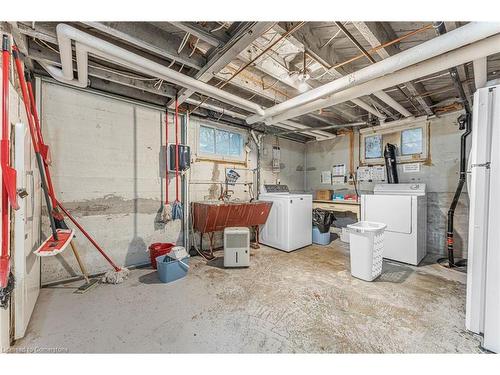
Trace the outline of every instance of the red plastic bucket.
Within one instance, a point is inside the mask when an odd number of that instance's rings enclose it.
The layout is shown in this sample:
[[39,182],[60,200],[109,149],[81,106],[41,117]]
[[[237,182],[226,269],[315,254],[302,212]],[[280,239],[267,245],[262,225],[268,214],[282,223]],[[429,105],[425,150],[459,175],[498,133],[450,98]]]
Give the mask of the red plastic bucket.
[[176,245],[172,243],[154,243],[149,246],[150,259],[151,263],[151,264],[154,269],[158,269],[157,268],[156,258],[160,256],[165,255],[170,252],[170,250]]

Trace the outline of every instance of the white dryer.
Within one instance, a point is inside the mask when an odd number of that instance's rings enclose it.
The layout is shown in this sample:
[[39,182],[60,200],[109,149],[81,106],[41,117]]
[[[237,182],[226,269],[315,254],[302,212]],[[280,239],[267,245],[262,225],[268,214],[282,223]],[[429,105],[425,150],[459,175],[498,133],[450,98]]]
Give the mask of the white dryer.
[[312,244],[312,194],[290,194],[288,187],[285,185],[264,185],[264,192],[259,195],[259,200],[264,201],[271,201],[273,204],[266,223],[260,227],[260,243],[288,252],[307,246]]
[[383,257],[389,259],[409,264],[416,265],[426,256],[427,207],[426,188],[425,184],[418,183],[414,184],[379,184],[375,186],[373,195],[361,195],[361,220],[383,223],[387,225],[384,237],[384,248]]

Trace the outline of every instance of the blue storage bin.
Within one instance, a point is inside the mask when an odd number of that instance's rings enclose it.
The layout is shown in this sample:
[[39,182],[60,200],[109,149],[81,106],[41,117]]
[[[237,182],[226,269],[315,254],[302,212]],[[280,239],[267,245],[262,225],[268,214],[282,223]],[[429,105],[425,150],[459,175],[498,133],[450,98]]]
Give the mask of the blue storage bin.
[[[168,257],[170,261],[164,262],[164,260],[167,255],[163,255],[156,258],[158,275],[160,279],[163,283],[166,283],[177,280],[186,276],[189,267],[187,267],[177,260]],[[185,264],[189,265],[189,256],[182,259]]]
[[312,236],[312,242],[316,244],[324,245],[328,245],[331,241],[331,236],[330,231],[329,231],[325,233],[321,233],[317,227],[313,225]]

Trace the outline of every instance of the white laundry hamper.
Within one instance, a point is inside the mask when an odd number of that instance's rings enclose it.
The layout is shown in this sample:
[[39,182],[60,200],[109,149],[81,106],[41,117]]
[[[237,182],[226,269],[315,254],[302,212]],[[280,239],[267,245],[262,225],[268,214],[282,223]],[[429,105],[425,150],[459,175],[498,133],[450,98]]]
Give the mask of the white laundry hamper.
[[387,224],[365,221],[361,221],[354,224],[348,225],[350,244],[350,253],[351,275],[357,278],[367,281],[372,281],[380,275],[382,271],[382,263],[384,244],[384,232]]

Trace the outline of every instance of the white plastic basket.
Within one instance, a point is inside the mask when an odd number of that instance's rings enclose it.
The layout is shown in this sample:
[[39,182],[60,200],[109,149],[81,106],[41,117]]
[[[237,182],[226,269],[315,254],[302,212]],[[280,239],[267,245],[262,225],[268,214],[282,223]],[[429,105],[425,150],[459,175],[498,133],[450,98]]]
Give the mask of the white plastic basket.
[[347,226],[349,230],[351,274],[355,277],[367,281],[372,281],[380,275],[382,271],[382,263],[384,244],[384,231],[387,224],[363,221],[361,221]]
[[344,227],[343,227],[341,231],[340,238],[341,241],[345,243],[349,243],[349,229]]

